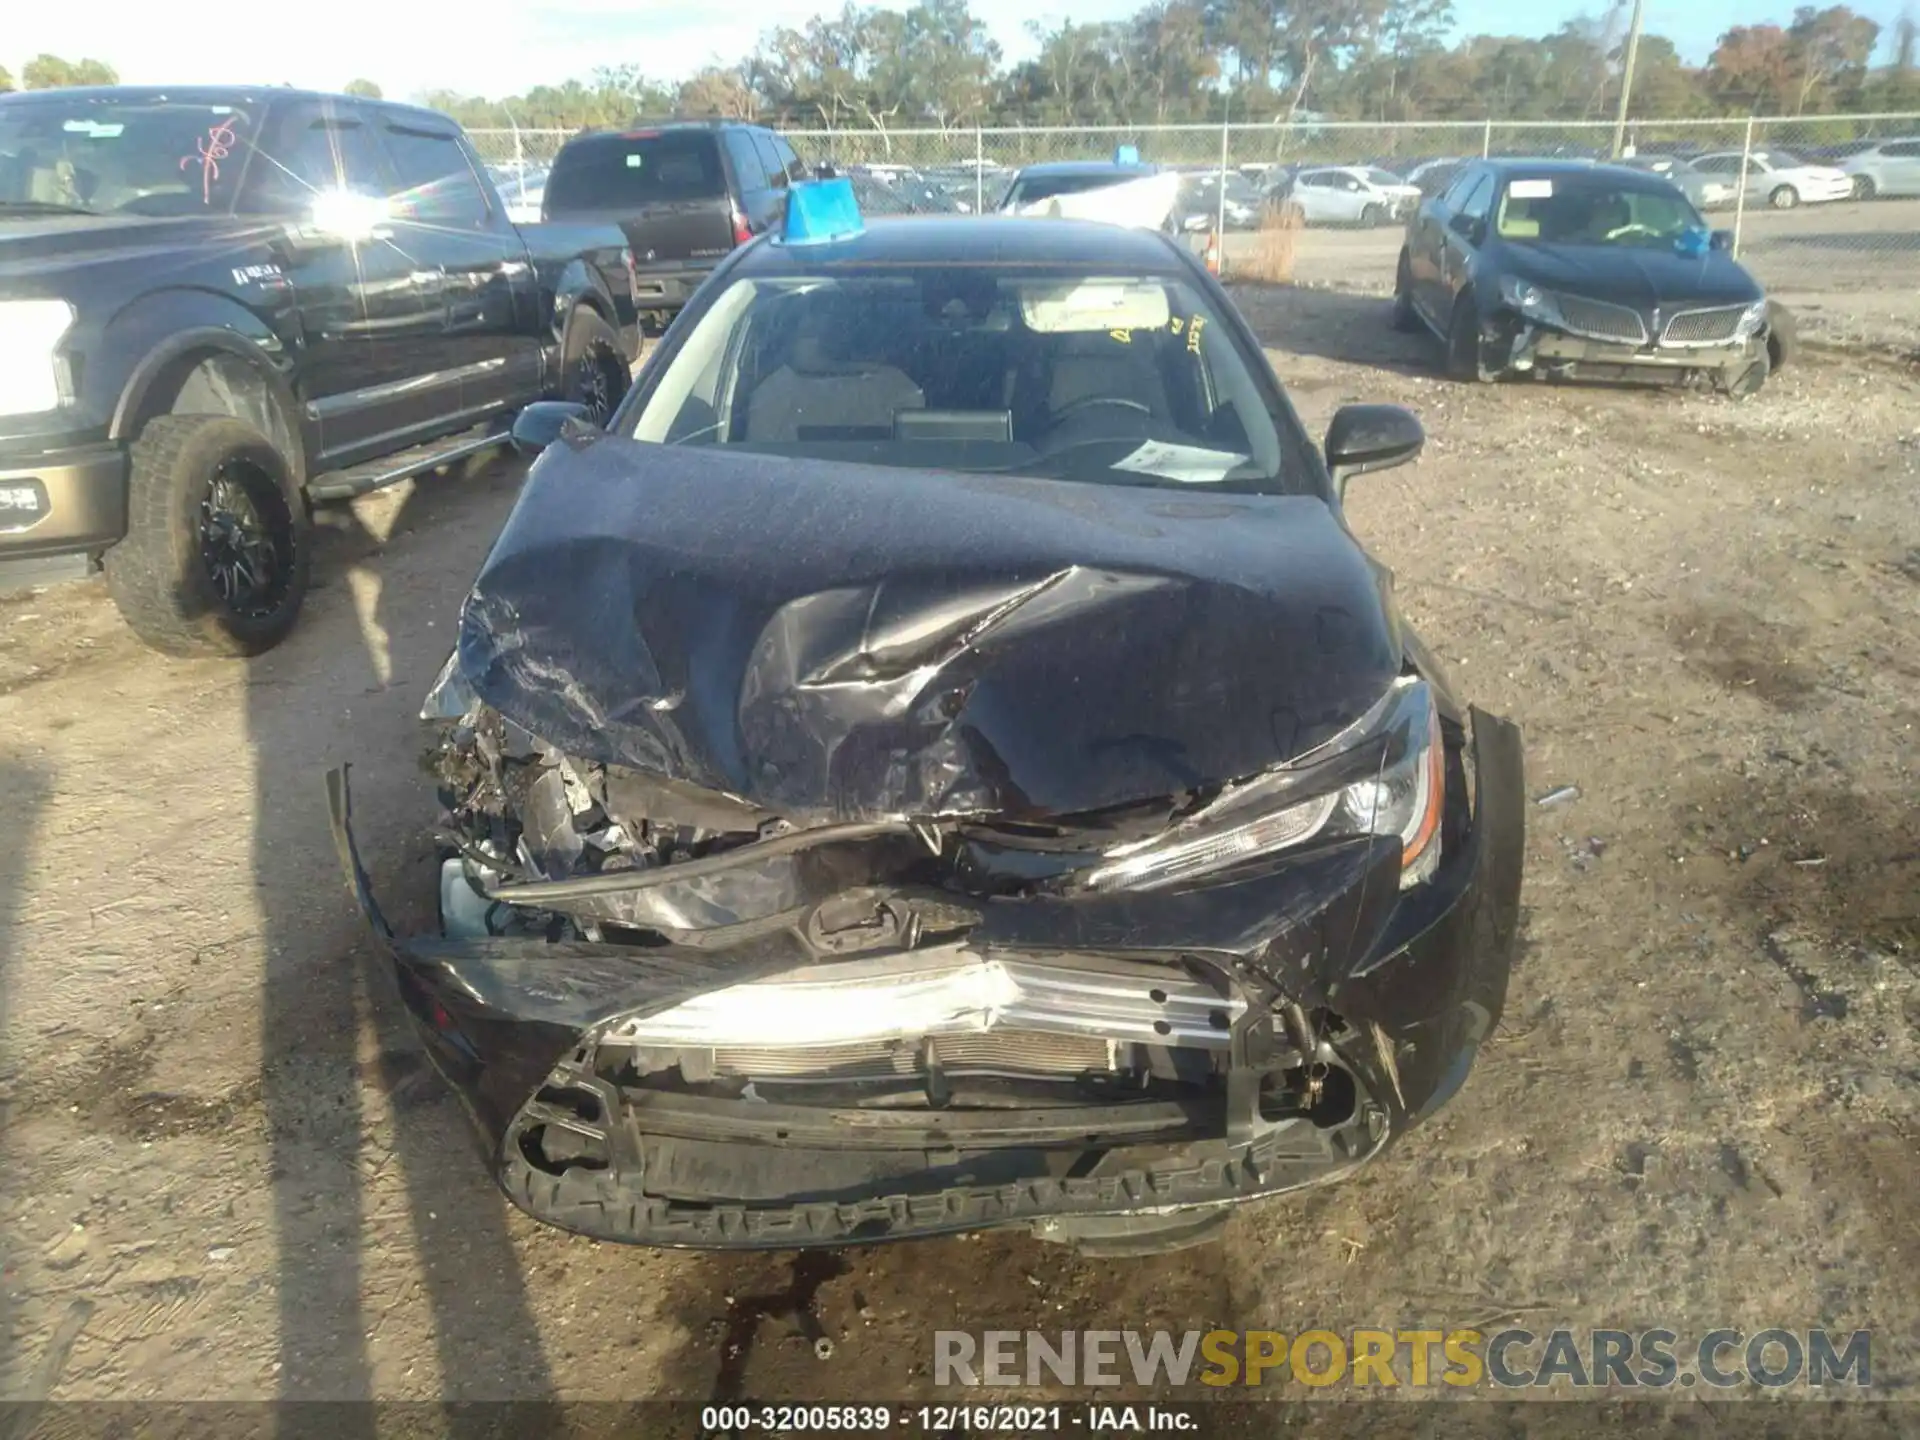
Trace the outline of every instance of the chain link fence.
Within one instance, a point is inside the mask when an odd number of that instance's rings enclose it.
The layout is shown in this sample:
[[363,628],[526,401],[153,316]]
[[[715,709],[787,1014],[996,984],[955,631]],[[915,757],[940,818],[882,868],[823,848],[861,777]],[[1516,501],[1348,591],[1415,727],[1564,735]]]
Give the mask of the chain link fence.
[[[1021,167],[1044,162],[1110,159],[1125,145],[1147,161],[1195,173],[1183,196],[1181,221],[1196,246],[1219,228],[1226,272],[1247,264],[1260,242],[1255,233],[1275,188],[1292,180],[1294,196],[1303,194],[1299,171],[1316,167],[1361,167],[1369,185],[1406,177],[1433,194],[1453,166],[1484,155],[1607,159],[1612,153],[1614,122],[1469,121],[1378,125],[1350,122],[873,130],[785,130],[803,158],[866,174],[868,193],[899,209],[993,210]],[[1712,120],[1635,119],[1625,129],[1623,155],[1673,177],[1716,226],[1735,231],[1737,255],[1775,296],[1795,308],[1804,334],[1911,349],[1920,327],[1920,113]],[[1363,201],[1348,215],[1338,203],[1306,205],[1304,229],[1291,239],[1291,273],[1296,282],[1389,291],[1401,241],[1392,206],[1369,209]],[[546,167],[571,131],[481,130],[472,138],[506,189],[535,194]]]

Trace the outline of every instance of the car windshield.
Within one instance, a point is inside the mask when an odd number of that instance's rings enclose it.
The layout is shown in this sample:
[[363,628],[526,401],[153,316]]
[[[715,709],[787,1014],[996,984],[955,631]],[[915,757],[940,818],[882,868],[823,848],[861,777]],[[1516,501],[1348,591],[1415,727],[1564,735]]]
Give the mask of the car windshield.
[[817,273],[736,279],[705,306],[649,389],[628,412],[628,433],[642,441],[904,467],[1023,474],[1130,485],[1189,486],[1286,493],[1308,488],[1252,367],[1256,362],[1196,288],[1176,276],[1137,276],[960,264],[939,267],[835,266]]
[[[1248,177],[1236,172],[1227,174],[1225,185],[1225,197],[1231,202],[1243,204],[1257,204],[1260,198],[1258,189]],[[1194,177],[1191,183],[1195,193],[1212,199],[1220,192],[1220,179],[1218,175],[1210,173]]]
[[1402,178],[1388,171],[1377,168],[1369,168],[1363,172],[1369,182],[1376,187],[1383,188],[1393,188],[1398,187],[1406,183]]
[[1658,248],[1669,247],[1687,231],[1706,229],[1698,213],[1678,190],[1630,188],[1596,178],[1563,176],[1551,178],[1513,178],[1500,199],[1495,228],[1500,238],[1507,241]]
[[1774,150],[1765,152],[1755,152],[1753,158],[1768,168],[1777,170],[1801,167],[1806,163],[1796,155],[1789,152]]
[[254,133],[251,115],[234,106],[47,97],[10,100],[0,107],[0,206],[60,208],[81,211],[172,216],[231,210]]

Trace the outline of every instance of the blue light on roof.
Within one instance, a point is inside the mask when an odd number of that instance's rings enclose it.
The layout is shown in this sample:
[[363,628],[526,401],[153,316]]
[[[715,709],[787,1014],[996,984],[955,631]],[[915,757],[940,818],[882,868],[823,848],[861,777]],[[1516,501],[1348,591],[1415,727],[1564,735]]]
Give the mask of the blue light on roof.
[[789,187],[782,237],[784,243],[794,245],[827,243],[860,235],[864,230],[864,224],[850,178],[839,177],[831,179],[796,182]]
[[1128,144],[1118,146],[1115,152],[1114,161],[1115,165],[1136,165],[1140,163],[1140,153],[1137,146]]

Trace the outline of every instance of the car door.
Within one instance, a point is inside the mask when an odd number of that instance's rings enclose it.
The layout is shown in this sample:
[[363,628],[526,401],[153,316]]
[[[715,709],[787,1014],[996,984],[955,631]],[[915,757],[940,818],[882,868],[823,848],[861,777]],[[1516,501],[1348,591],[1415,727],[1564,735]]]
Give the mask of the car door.
[[438,326],[433,301],[414,279],[415,263],[389,225],[373,222],[364,230],[341,228],[352,197],[364,202],[369,218],[377,215],[391,189],[391,177],[379,139],[360,108],[325,99],[277,105],[253,165],[249,167],[242,210],[287,221],[287,237],[276,246],[276,260],[292,291],[301,324],[293,384],[309,428],[316,432],[319,467],[348,463],[375,448],[391,421],[392,398],[412,377],[412,345]]
[[1487,241],[1497,177],[1490,171],[1481,171],[1468,189],[1458,209],[1449,219],[1444,231],[1438,288],[1435,295],[1434,317],[1439,324],[1448,321],[1459,296],[1471,283],[1474,260]]
[[1356,223],[1362,218],[1366,206],[1372,199],[1367,187],[1358,177],[1344,171],[1333,173],[1330,178],[1330,195],[1340,223]]
[[1886,180],[1879,187],[1883,194],[1907,196],[1920,196],[1920,139],[1891,142],[1881,147],[1882,160],[1879,167]]
[[1421,206],[1408,245],[1413,297],[1416,307],[1436,325],[1443,324],[1450,312],[1451,296],[1446,290],[1444,269],[1447,256],[1448,223],[1485,173],[1478,166],[1469,166],[1460,173],[1438,198]]
[[532,327],[532,277],[523,243],[481,177],[457,126],[413,111],[383,111],[379,129],[397,185],[390,207],[399,242],[414,259],[416,281],[433,294],[438,308],[438,326],[424,331],[413,358],[413,413],[397,417],[415,433],[458,429],[536,395],[540,387],[539,343]]

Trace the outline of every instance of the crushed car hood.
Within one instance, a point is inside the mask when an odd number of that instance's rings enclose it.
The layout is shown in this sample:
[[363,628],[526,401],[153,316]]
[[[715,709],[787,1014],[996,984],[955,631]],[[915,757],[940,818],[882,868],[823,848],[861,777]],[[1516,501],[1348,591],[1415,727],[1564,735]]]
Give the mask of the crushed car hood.
[[481,701],[547,742],[581,759],[626,766],[737,797],[797,823],[950,815],[1063,816],[1164,797],[1255,773],[1313,748],[1362,715],[1402,667],[1399,625],[1386,584],[1324,501],[872,467],[598,438],[558,443],[540,458],[463,607],[457,651],[461,673]]
[[1647,311],[1654,306],[1749,304],[1763,298],[1759,285],[1732,257],[1718,251],[1695,257],[1650,247],[1509,243],[1502,246],[1501,265],[1516,275],[1544,287]]

